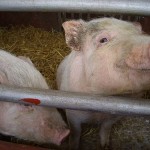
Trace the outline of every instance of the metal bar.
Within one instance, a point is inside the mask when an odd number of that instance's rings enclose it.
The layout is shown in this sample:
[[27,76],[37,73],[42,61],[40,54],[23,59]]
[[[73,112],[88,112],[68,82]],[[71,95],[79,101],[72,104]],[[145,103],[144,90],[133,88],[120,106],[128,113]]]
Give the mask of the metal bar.
[[[28,104],[33,104],[35,99],[37,105],[54,107],[66,109],[73,109],[82,110],[97,111],[114,114],[129,115],[150,115],[150,100],[148,99],[138,99],[138,100],[133,98],[131,99],[123,97],[112,97],[114,96],[108,97],[102,97],[99,95],[95,95],[79,93],[73,93],[54,90],[43,90],[27,88],[22,88],[18,87],[18,88],[14,87],[10,87],[2,85],[0,87],[0,101],[4,101],[21,103]],[[39,101],[37,104],[37,100]]]
[[148,0],[74,0],[76,1],[72,0],[0,0],[0,11],[54,11],[61,12],[59,11],[68,12],[78,12],[82,13],[86,12],[91,13],[91,12],[100,13],[116,13],[133,14],[146,15],[150,15],[150,1]]
[[62,30],[62,25],[63,21],[62,18],[62,14],[60,13],[58,13],[58,24],[59,30],[57,31],[61,32]]

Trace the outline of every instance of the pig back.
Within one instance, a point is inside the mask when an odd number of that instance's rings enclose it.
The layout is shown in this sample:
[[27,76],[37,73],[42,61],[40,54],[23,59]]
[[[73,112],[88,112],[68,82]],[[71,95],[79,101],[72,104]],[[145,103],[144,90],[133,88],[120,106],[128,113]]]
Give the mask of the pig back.
[[[6,52],[2,50],[0,50],[0,71],[5,74],[6,79],[7,77],[8,83],[9,85],[18,86],[26,87],[41,88],[48,89],[48,86],[45,80],[38,70],[32,65],[29,63],[28,63],[22,59],[19,58],[14,56],[9,53]],[[0,82],[3,83],[3,81]],[[7,84],[6,82],[5,84]]]

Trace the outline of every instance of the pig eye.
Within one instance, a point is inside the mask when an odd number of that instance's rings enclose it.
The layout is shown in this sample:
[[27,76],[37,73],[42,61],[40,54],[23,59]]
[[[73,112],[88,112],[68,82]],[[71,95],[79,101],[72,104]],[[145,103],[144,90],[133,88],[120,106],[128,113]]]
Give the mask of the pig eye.
[[104,43],[108,42],[108,39],[106,38],[102,38],[100,41],[100,43]]

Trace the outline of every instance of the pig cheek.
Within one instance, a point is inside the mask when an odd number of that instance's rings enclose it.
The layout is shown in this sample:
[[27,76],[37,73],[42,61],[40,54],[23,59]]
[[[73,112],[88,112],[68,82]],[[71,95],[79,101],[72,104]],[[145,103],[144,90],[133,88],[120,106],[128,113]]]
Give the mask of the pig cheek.
[[88,77],[86,78],[89,78],[89,82],[91,82],[90,85],[91,83],[91,87],[93,87],[93,90],[98,90],[98,89],[103,87],[107,85],[106,82],[109,82],[108,73],[107,67],[107,63],[105,57],[101,54],[99,53],[95,53],[89,60],[88,65],[89,66],[87,70]]
[[91,56],[91,61],[88,63],[92,65],[90,67],[91,69],[89,74],[89,78],[91,83],[91,87],[93,87],[93,91],[99,92],[99,91],[103,94],[108,94],[114,92],[118,92],[120,89],[122,84],[122,88],[124,84],[124,80],[121,80],[122,76],[121,72],[120,72],[116,69],[114,65],[115,63],[116,56],[112,54],[107,52],[107,51],[102,50],[100,51],[95,52],[95,53],[92,58]]

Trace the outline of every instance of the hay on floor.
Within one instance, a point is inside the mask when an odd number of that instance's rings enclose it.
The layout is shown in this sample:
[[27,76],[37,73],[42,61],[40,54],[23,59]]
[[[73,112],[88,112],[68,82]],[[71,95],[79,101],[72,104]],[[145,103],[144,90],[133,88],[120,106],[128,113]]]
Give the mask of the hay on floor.
[[49,32],[41,29],[32,27],[26,27],[28,28],[21,26],[23,27],[13,27],[9,30],[5,28],[0,28],[0,48],[8,51],[18,56],[21,55],[25,55],[23,56],[31,57],[30,58],[37,68],[43,74],[46,79],[48,83],[52,88],[56,89],[56,81],[55,83],[56,70],[60,62],[65,56],[65,55],[69,53],[69,49],[67,47],[65,43],[64,36],[62,33],[54,31]]

